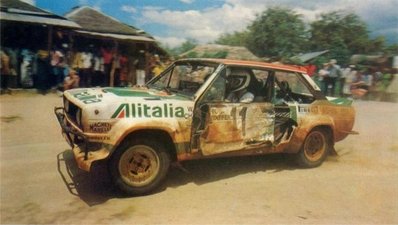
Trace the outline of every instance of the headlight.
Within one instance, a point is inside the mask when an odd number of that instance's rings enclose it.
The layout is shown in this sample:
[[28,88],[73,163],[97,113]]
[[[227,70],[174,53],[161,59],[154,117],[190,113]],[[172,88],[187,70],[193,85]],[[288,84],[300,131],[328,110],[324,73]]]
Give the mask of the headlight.
[[76,121],[78,126],[81,127],[83,127],[81,125],[81,121],[82,113],[80,107],[78,110],[77,108],[76,115]]

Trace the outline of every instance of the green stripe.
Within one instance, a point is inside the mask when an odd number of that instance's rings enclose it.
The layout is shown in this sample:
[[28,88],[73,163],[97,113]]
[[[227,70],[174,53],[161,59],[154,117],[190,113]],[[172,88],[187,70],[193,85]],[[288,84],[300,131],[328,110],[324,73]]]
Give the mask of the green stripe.
[[289,106],[290,112],[290,118],[297,122],[298,122],[297,119],[297,106],[295,105],[291,105]]
[[345,98],[339,98],[329,101],[331,102],[338,105],[350,106],[351,105],[353,101]]
[[[150,94],[148,91],[144,91],[136,90],[129,88],[104,88],[106,89],[102,89],[106,92],[112,93],[118,96],[123,97],[133,97],[152,98],[166,99],[183,100],[189,100],[189,97],[181,95],[176,94],[174,95],[166,96]],[[157,91],[155,90],[154,90],[155,92]]]

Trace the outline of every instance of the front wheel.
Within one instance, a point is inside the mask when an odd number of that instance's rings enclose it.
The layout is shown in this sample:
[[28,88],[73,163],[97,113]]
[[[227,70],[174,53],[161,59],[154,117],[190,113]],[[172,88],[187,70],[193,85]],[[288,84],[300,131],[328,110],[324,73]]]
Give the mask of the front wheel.
[[166,176],[170,163],[170,159],[169,155],[164,147],[154,140],[143,139],[141,140],[134,140],[118,149],[114,154],[111,159],[109,166],[111,176],[115,184],[123,191],[130,195],[140,195],[148,193],[154,190]]
[[330,137],[329,133],[324,130],[325,129],[316,128],[311,130],[307,136],[299,152],[296,157],[298,165],[302,167],[311,168],[316,167],[321,165],[326,158],[328,154],[328,150],[330,149]]

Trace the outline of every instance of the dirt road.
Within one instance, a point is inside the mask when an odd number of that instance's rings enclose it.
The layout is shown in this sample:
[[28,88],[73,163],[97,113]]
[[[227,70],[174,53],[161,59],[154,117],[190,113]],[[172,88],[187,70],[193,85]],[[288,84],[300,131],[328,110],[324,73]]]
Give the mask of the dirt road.
[[195,161],[183,163],[189,173],[172,168],[162,189],[155,194],[139,197],[125,197],[111,185],[104,166],[100,165],[90,174],[77,169],[70,149],[62,137],[53,112],[53,107],[61,105],[62,99],[54,95],[17,94],[12,96],[0,96],[1,118],[1,204],[0,208],[1,224],[49,223],[78,224],[118,223],[139,224],[146,223],[179,224],[253,224],[290,223],[367,224],[398,223],[398,104],[359,101],[355,103],[357,114],[356,129],[361,135],[351,136],[336,145],[339,157],[330,157],[321,167],[313,169],[298,169],[283,156],[279,155]]

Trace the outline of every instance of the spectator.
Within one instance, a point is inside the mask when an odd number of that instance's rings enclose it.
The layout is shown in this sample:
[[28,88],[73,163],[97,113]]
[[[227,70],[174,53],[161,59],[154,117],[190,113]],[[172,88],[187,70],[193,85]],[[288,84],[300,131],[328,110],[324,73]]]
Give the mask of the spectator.
[[[357,78],[357,71],[355,67],[355,65],[351,65],[350,65],[348,70],[348,68],[343,72],[343,76],[345,76],[344,80],[343,91],[343,96],[347,97],[351,95],[351,87],[354,82]],[[347,74],[344,74],[345,73]]]
[[327,94],[327,90],[328,88],[325,82],[325,76],[326,78],[329,74],[328,67],[329,67],[329,63],[324,63],[323,66],[323,68],[319,70],[318,74],[319,76],[319,81],[320,81],[323,94],[325,95]]
[[334,59],[330,60],[328,69],[329,73],[325,78],[326,96],[329,91],[330,88],[330,94],[331,96],[335,96],[336,82],[340,79],[341,75],[341,71],[340,66],[339,67],[336,63],[338,62]]
[[78,88],[79,86],[80,78],[77,73],[74,69],[70,69],[69,73],[67,77],[65,77],[64,82],[64,91],[75,88]]
[[158,76],[165,68],[165,66],[161,61],[158,55],[155,55],[155,61],[154,66],[152,70],[153,77],[154,76]]

